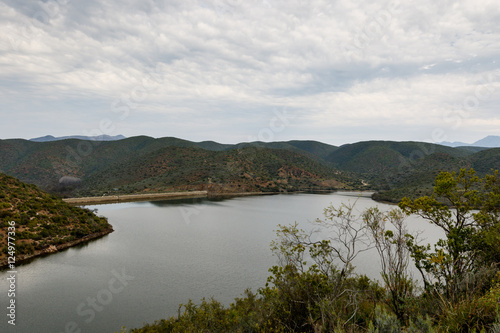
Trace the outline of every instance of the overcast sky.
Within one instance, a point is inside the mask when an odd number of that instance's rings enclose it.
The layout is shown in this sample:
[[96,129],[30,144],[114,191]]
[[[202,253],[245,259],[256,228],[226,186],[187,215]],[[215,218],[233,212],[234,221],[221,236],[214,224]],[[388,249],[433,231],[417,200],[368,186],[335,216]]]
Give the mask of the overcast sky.
[[0,0],[0,138],[31,138],[50,134],[55,136],[100,134],[133,136],[146,135],[157,137],[173,136],[195,141],[212,140],[224,143],[309,139],[337,145],[366,140],[464,141],[472,142],[489,135],[500,135],[500,6],[497,0],[444,1],[428,0],[410,1],[244,0],[105,0]]

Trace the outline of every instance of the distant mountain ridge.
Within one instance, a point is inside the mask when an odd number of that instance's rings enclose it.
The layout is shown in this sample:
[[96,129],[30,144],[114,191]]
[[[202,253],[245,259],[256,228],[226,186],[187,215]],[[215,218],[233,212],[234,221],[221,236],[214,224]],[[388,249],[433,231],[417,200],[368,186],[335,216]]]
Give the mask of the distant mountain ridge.
[[242,192],[273,192],[328,189],[350,189],[379,191],[378,199],[396,202],[404,196],[426,195],[432,188],[435,177],[440,171],[457,171],[461,168],[473,168],[481,174],[500,169],[500,148],[453,147],[421,142],[365,141],[338,147],[316,141],[250,142],[235,144],[223,144],[212,141],[194,142],[173,137],[156,138],[139,136],[116,141],[84,141],[76,139],[68,139],[64,141],[34,142],[21,139],[0,140],[0,171],[47,190],[67,196],[98,196],[107,193],[128,194],[155,191],[204,190]]
[[121,140],[126,138],[125,136],[121,135],[111,136],[107,135],[93,136],[73,136],[55,137],[51,135],[46,135],[46,136],[35,138],[30,139],[29,141],[36,142],[49,142],[65,140],[70,139],[89,140],[90,141],[116,141]]
[[439,143],[439,144],[451,147],[480,147],[495,148],[499,148],[500,146],[500,136],[497,136],[491,135],[482,139],[470,144],[469,143],[459,142],[443,142]]
[[[294,140],[286,142],[272,142],[270,143],[258,142],[231,144],[223,144],[212,141],[206,141],[195,143],[199,147],[210,150],[221,150],[245,147],[249,145],[258,146],[273,146],[277,148],[284,148],[284,144],[288,144],[307,151],[308,149],[303,149],[304,146],[313,146],[324,154],[318,154],[318,150],[315,155],[320,155],[324,159],[328,154],[332,152],[331,147],[337,147],[312,140]],[[93,136],[82,136],[78,135],[59,137],[55,137],[51,135],[47,135],[45,136],[31,139],[28,141],[39,142],[48,142],[72,139],[95,141],[116,141],[126,139],[126,137],[122,135],[111,136],[107,135]],[[496,148],[500,148],[500,136],[490,135],[473,143],[466,143],[457,141],[453,142],[444,141],[436,144],[452,147],[475,147]],[[317,143],[322,146],[318,148]]]

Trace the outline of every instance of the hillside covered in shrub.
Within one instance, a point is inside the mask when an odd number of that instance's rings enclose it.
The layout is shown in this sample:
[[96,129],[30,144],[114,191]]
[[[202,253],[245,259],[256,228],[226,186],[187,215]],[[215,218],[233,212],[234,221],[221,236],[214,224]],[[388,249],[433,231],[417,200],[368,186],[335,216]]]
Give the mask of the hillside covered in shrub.
[[41,254],[53,252],[74,244],[112,232],[112,227],[105,218],[97,216],[89,210],[69,205],[53,195],[47,193],[40,190],[34,185],[25,184],[14,178],[0,173],[0,220],[2,224],[0,230],[0,268],[6,264],[8,249],[7,233],[10,222],[15,221],[15,243],[16,261]]
[[473,168],[481,175],[500,168],[500,148],[470,147],[451,147],[421,142],[368,141],[342,145],[338,147],[315,141],[259,142],[250,142],[234,144],[223,144],[211,141],[195,142],[169,137],[155,139],[147,136],[139,136],[116,141],[95,141],[72,139],[48,142],[34,142],[17,139],[0,141],[0,171],[27,183],[34,184],[47,191],[68,197],[99,196],[110,194],[130,194],[195,190],[206,190],[217,193],[307,191],[343,189],[368,190],[377,192],[373,199],[397,203],[405,196],[414,198],[431,193],[434,179],[441,171],[458,171],[462,168]]
[[25,140],[0,140],[0,170],[25,182],[34,184],[47,191],[67,196],[99,196],[110,193],[123,194],[131,194],[147,192],[190,190],[209,190],[213,187],[222,192],[275,192],[308,190],[330,190],[338,188],[355,188],[361,186],[361,182],[347,172],[341,172],[321,159],[337,147],[311,141],[298,141],[267,143],[256,142],[233,145],[225,145],[212,142],[197,143],[174,138],[165,138],[157,139],[141,136],[110,142],[86,141],[73,139],[50,142],[33,142]]

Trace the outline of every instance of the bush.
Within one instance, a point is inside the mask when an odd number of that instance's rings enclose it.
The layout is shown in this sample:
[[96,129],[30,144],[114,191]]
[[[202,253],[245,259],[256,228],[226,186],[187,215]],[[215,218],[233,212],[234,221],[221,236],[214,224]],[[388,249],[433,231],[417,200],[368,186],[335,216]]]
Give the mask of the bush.
[[29,243],[17,243],[16,246],[16,252],[19,254],[33,254],[35,250],[33,244]]
[[398,319],[396,315],[388,311],[380,305],[376,307],[375,312],[374,321],[369,323],[368,332],[370,333],[401,333],[401,324]]
[[0,219],[6,219],[4,220],[9,219],[14,215],[12,211],[6,210],[0,210]]
[[7,209],[12,207],[12,205],[10,203],[6,202],[0,202],[0,209]]
[[[203,299],[200,305],[195,305],[191,300],[186,304],[180,305],[179,310],[180,315],[176,318],[173,317],[167,320],[160,320],[139,329],[133,329],[130,333],[167,332],[237,332],[285,332],[281,329],[277,329],[269,327],[266,321],[267,316],[262,313],[261,300],[247,290],[245,293],[246,297],[237,300],[227,308],[217,301],[213,299],[207,300]],[[123,328],[121,332],[127,332]]]
[[475,297],[471,300],[464,300],[456,304],[450,304],[440,323],[441,327],[446,327],[449,332],[469,332],[473,330],[480,330],[492,328],[495,324],[500,313],[500,284],[497,284],[487,293],[480,297]]
[[415,320],[410,320],[410,324],[406,332],[409,333],[437,333],[437,329],[434,328],[433,325],[432,319],[428,316],[424,319],[420,315],[415,318]]

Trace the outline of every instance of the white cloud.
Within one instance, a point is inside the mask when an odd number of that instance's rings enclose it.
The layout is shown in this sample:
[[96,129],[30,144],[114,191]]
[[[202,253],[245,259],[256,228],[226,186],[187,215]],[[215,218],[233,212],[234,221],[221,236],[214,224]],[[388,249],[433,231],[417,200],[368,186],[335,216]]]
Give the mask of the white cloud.
[[[0,4],[0,28],[7,32],[0,40],[0,83],[4,113],[14,109],[19,116],[34,112],[39,124],[51,124],[43,120],[44,115],[58,115],[62,124],[14,128],[5,123],[0,129],[3,138],[17,136],[32,137],[45,134],[58,135],[61,127],[69,134],[81,134],[81,125],[74,127],[74,114],[95,121],[107,117],[116,118],[116,127],[126,135],[167,135],[171,132],[188,139],[190,125],[196,122],[197,130],[208,137],[199,139],[228,140],[255,135],[273,116],[273,109],[286,107],[298,118],[279,137],[301,137],[340,127],[367,131],[364,137],[404,139],[398,132],[413,135],[405,139],[424,140],[437,125],[451,135],[459,134],[449,112],[469,96],[475,96],[477,89],[493,89],[489,97],[481,100],[469,116],[461,122],[462,135],[492,131],[491,122],[495,122],[500,89],[495,83],[481,83],[481,79],[497,72],[500,49],[500,11],[495,1],[424,1],[408,4],[397,1],[377,2],[281,1],[240,0],[194,1],[33,1],[28,3],[4,0]],[[130,117],[121,120],[114,111],[117,99],[130,110]],[[322,135],[322,141],[340,143],[341,139],[332,134],[328,138]],[[421,136],[414,128],[422,129]]]

